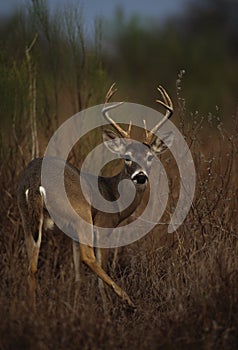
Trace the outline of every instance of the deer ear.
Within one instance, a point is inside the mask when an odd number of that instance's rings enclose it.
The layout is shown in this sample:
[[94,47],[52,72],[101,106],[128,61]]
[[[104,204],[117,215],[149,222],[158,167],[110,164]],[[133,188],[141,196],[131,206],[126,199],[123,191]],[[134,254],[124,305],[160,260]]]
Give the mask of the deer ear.
[[125,152],[125,142],[123,138],[119,138],[117,134],[110,130],[104,130],[103,133],[103,137],[104,145],[112,152],[118,154],[124,154]]
[[170,148],[173,143],[174,139],[174,134],[173,132],[169,132],[163,135],[163,140],[157,137],[153,143],[152,143],[151,147],[152,151],[158,155],[164,152],[169,148]]

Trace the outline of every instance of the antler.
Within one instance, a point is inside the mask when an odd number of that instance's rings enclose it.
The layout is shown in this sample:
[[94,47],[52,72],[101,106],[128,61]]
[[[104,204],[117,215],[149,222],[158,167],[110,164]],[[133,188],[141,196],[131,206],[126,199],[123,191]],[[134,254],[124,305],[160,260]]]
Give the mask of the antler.
[[173,104],[170,97],[169,96],[165,89],[161,86],[157,87],[157,89],[160,93],[164,101],[158,100],[155,101],[166,108],[166,112],[162,120],[157,123],[152,130],[148,131],[147,131],[146,127],[146,123],[144,119],[145,135],[145,139],[144,143],[150,145],[152,145],[151,144],[156,136],[157,135],[155,135],[159,128],[172,116],[173,112]]
[[114,82],[110,87],[106,95],[104,104],[108,103],[113,95],[117,92],[117,88],[115,88],[116,83]]
[[109,89],[106,95],[104,107],[102,111],[102,114],[105,119],[112,125],[123,138],[130,138],[131,130],[132,123],[130,122],[129,126],[127,131],[123,130],[109,115],[109,111],[119,106],[125,102],[120,102],[107,107],[105,106],[110,100],[112,96],[116,93],[117,89],[115,89],[115,87],[116,83],[113,83]]

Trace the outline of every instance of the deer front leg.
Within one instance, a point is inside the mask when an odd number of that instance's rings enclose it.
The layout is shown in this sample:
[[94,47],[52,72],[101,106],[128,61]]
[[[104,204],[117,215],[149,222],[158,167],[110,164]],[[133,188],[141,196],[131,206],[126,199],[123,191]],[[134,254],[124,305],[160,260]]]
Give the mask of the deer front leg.
[[[106,313],[107,298],[104,284],[103,280],[99,277],[98,278],[98,283],[99,289],[103,304],[103,308]],[[97,261],[101,268],[103,269],[103,261],[102,252],[101,248],[96,246],[95,250],[96,256]],[[99,240],[99,234],[97,229],[95,229],[94,234],[94,238],[96,242],[97,244]]]
[[117,247],[115,248],[114,249],[112,263],[112,270],[113,270],[115,271],[118,259],[118,250],[119,248]]
[[[98,278],[98,283],[99,289],[103,303],[104,312],[105,310],[106,312],[106,304],[107,300],[105,288],[103,280],[99,277]],[[102,250],[98,247],[95,248],[96,253],[96,257],[97,261],[101,268],[102,268]]]
[[136,307],[135,306],[129,297],[124,290],[119,287],[107,274],[102,268],[99,263],[96,259],[93,248],[85,245],[80,245],[80,251],[82,260],[85,264],[89,266],[92,271],[114,291],[116,295],[117,295],[121,298],[123,302],[127,303],[127,305],[134,309]]
[[80,252],[79,243],[73,240],[72,242],[73,250],[73,257],[75,273],[75,281],[78,282],[80,281]]

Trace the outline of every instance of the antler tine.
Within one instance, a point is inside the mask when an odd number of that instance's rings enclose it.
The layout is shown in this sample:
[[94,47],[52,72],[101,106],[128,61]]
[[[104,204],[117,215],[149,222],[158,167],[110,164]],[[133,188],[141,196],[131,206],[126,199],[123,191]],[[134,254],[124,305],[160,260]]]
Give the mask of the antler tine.
[[114,88],[116,84],[117,83],[113,83],[109,89],[106,95],[104,109],[103,107],[102,113],[103,117],[112,125],[123,138],[130,138],[132,123],[130,122],[129,126],[127,131],[123,130],[109,115],[109,111],[119,106],[125,102],[118,102],[118,103],[105,107],[106,103],[108,103],[117,90],[117,89]]
[[165,102],[164,102],[160,100],[156,100],[156,102],[160,104],[165,107],[165,108],[171,112],[171,116],[173,112],[173,105],[172,101],[170,97],[166,91],[162,86],[158,86],[160,87],[157,87],[157,89],[161,94]]
[[147,141],[146,141],[149,137],[150,132],[147,130],[146,120],[143,119],[144,128],[145,132],[145,143],[147,143]]
[[164,116],[161,121],[158,122],[151,131],[147,131],[145,122],[144,121],[145,131],[145,143],[147,144],[151,144],[155,137],[156,132],[161,128],[164,123],[172,116],[173,112],[173,104],[171,99],[165,89],[161,86],[160,86],[156,89],[160,92],[163,99],[163,101],[160,100],[156,100],[156,102],[166,108],[166,112]]
[[116,83],[114,82],[110,87],[106,95],[105,100],[105,104],[109,102],[112,96],[117,92],[117,88],[115,88]]

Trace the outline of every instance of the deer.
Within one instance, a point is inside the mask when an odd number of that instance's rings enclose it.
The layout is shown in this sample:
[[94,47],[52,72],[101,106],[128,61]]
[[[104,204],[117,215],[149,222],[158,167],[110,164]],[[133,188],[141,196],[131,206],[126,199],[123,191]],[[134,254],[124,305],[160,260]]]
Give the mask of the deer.
[[[89,180],[95,175],[82,174],[79,169],[67,161],[64,170],[64,180],[67,196],[73,208],[78,215],[83,215],[89,224],[90,232],[84,232],[85,235],[95,235],[94,227],[105,225],[113,229],[119,226],[122,221],[130,217],[135,211],[141,202],[148,184],[148,177],[153,159],[169,148],[173,141],[173,132],[166,134],[166,142],[157,137],[156,133],[161,127],[173,114],[173,105],[171,99],[165,89],[160,85],[157,89],[163,98],[155,101],[165,109],[165,113],[162,119],[151,130],[147,130],[145,120],[143,146],[141,149],[139,142],[131,138],[131,132],[132,126],[130,121],[127,131],[114,121],[110,114],[111,110],[118,107],[122,102],[108,105],[109,101],[116,91],[114,83],[108,91],[102,111],[102,116],[113,129],[103,129],[103,141],[108,150],[120,156],[123,162],[121,170],[114,176],[99,176],[97,180],[100,192],[107,201],[115,201],[118,197],[118,185],[122,180],[127,179],[132,183],[135,189],[135,196],[131,204],[124,210],[108,214],[93,207],[84,197],[80,185],[80,175],[83,175],[87,186],[88,196],[93,198],[94,192]],[[28,260],[28,280],[31,304],[34,309],[35,305],[36,280],[39,254],[40,250],[43,230],[51,229],[55,224],[50,217],[46,205],[48,193],[41,184],[41,170],[43,158],[36,158],[29,163],[20,176],[17,194],[18,207],[22,221]],[[80,279],[80,260],[89,267],[99,280],[99,288],[105,304],[104,283],[113,291],[128,308],[135,309],[135,304],[128,295],[108,274],[102,266],[102,256],[100,247],[94,248],[93,244],[80,243],[80,227],[73,227],[79,237],[78,241],[73,239],[73,258],[76,282]],[[69,212],[64,210],[62,203],[56,209],[61,217],[66,222],[76,226],[73,221]],[[52,166],[57,167],[60,161],[55,159]],[[135,155],[140,157],[140,166],[135,160]],[[58,203],[58,193],[54,193],[56,203]]]

